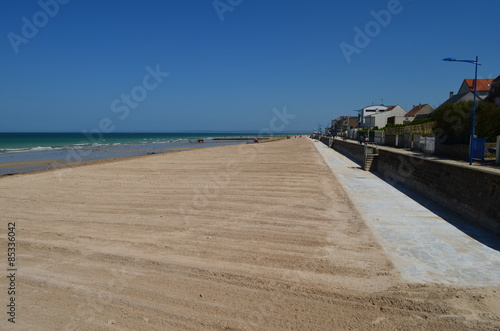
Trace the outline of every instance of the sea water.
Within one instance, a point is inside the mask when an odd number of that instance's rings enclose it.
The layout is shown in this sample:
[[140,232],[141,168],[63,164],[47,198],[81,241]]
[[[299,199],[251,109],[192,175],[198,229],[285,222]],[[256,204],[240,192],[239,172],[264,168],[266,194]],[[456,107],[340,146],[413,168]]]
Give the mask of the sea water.
[[[78,133],[0,133],[0,175],[23,173],[42,170],[52,167],[64,166],[64,164],[143,155],[155,153],[164,153],[186,149],[211,147],[235,144],[248,143],[244,140],[217,140],[213,138],[257,137],[259,134],[245,133],[122,133],[111,133],[107,134],[97,133],[92,134]],[[204,143],[198,143],[198,139],[203,139]]]
[[0,153],[10,153],[36,151],[61,150],[84,148],[93,147],[91,148],[138,144],[143,144],[175,142],[189,142],[200,138],[205,139],[210,139],[215,137],[222,138],[239,137],[244,136],[251,137],[253,134],[223,133],[212,133],[208,134],[204,133],[109,133],[107,134],[99,133],[5,133],[0,133]]

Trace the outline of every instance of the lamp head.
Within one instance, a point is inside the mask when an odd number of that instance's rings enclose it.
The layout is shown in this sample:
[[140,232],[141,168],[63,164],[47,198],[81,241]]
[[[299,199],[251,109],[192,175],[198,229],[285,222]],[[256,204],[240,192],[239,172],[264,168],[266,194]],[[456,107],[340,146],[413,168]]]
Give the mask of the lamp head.
[[443,61],[459,62],[470,63],[478,65],[482,65],[480,63],[476,63],[478,62],[474,60],[458,60],[454,58],[444,58]]

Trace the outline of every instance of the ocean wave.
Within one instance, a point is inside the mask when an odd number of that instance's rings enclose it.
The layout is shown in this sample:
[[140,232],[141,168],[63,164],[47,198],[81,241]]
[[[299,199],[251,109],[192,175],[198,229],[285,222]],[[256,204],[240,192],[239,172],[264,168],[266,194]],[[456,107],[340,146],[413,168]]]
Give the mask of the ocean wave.
[[12,148],[2,149],[1,148],[0,153],[17,153],[30,152],[47,151],[57,149],[50,146],[35,146],[37,147],[23,148]]
[[[97,142],[93,142],[86,140],[73,141],[66,145],[62,139],[51,145],[40,142],[42,146],[11,146],[5,145],[0,148],[0,154],[46,152],[51,152],[65,150],[80,150],[91,149],[95,150],[113,147],[113,149],[136,145],[138,146],[150,144],[153,145],[164,144],[169,145],[173,144],[196,143],[199,138],[203,139],[207,142],[215,142],[213,139],[219,135],[209,135],[211,136],[195,135],[190,135],[171,137],[137,137],[137,140],[124,140],[119,137],[119,139],[103,139]],[[140,147],[141,149],[147,147]]]
[[0,149],[0,154],[18,153],[41,152],[52,151],[65,150],[82,149],[92,147],[97,147],[106,146],[103,144],[75,144],[69,145],[64,146],[60,145],[54,146],[36,146],[32,147],[14,148],[10,148]]

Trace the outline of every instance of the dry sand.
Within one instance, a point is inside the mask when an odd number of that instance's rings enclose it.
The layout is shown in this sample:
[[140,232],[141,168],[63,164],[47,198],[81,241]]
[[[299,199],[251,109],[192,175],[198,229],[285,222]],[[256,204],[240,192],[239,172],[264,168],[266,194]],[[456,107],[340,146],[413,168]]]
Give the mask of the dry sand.
[[[310,141],[306,139],[289,139],[270,143],[221,147],[149,156],[38,173],[0,178],[0,247],[7,252],[6,232],[7,222],[16,222],[17,253],[16,330],[316,330],[494,330],[500,327],[500,288],[457,288],[428,284],[408,284],[403,282]],[[6,312],[8,283],[5,276],[0,283],[1,305]],[[0,329],[14,329],[3,312],[0,322]],[[5,253],[0,258],[0,268],[7,270]]]

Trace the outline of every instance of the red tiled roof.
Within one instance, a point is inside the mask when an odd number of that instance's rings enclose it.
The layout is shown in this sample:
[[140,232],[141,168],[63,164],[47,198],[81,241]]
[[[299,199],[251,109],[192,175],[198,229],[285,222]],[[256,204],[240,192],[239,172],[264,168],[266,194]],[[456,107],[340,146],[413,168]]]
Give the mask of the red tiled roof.
[[414,106],[405,116],[409,117],[413,117],[423,108],[428,104],[420,104],[422,105]]
[[[493,79],[478,79],[477,82],[477,91],[489,91],[490,89],[490,84],[495,80]],[[474,79],[467,79],[463,80],[465,81],[471,91],[473,91],[474,87]]]
[[384,111],[389,111],[393,110],[396,106],[388,106],[388,108]]

